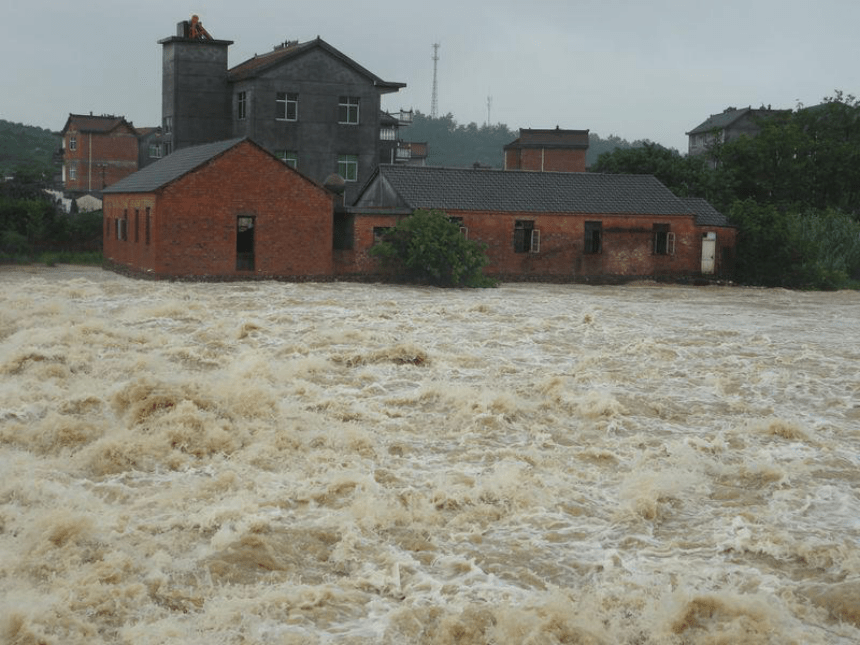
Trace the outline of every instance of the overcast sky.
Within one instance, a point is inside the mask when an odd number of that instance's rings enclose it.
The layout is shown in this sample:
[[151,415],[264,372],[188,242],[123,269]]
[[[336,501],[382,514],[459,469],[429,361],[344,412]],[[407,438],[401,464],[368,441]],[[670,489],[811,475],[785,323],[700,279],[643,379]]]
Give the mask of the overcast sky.
[[0,34],[0,118],[60,131],[69,113],[119,114],[141,127],[161,123],[161,39],[175,34],[176,23],[195,14],[215,39],[232,40],[228,59],[231,67],[286,40],[307,41],[318,36],[384,80],[407,83],[407,88],[384,98],[383,108],[393,111],[412,108],[430,113],[433,74],[432,43],[439,43],[438,80],[438,114],[452,113],[458,123],[503,123],[512,128],[554,128],[589,129],[603,137],[613,134],[629,140],[646,139],[686,151],[686,132],[727,106],[768,105],[783,108],[814,104],[837,89],[860,96],[860,0],[538,0],[524,1],[444,0],[407,1],[314,0],[146,0],[83,0],[79,2],[3,0]]

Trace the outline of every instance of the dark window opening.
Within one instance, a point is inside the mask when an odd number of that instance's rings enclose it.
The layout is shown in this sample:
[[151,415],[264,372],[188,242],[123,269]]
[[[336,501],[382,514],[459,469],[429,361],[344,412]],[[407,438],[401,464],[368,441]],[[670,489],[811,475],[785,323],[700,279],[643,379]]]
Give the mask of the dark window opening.
[[583,252],[587,254],[599,254],[602,250],[602,222],[596,221],[586,221],[584,229],[584,247]]
[[150,244],[151,234],[151,208],[146,206],[145,217],[145,244],[148,245]]
[[669,255],[669,236],[670,224],[657,224],[656,222],[653,226],[653,253],[659,255]]
[[514,252],[519,253],[526,253],[531,251],[532,247],[532,240],[534,229],[534,220],[516,220],[514,230]]
[[140,218],[139,209],[135,209],[134,230],[134,242],[137,243],[139,242],[139,222]]
[[462,217],[448,216],[449,221],[455,224],[459,227],[460,232],[464,237],[468,238],[468,228],[464,226]]
[[373,227],[373,241],[374,245],[384,241],[386,234],[391,231],[392,227]]
[[354,215],[342,213],[336,213],[334,217],[333,236],[333,250],[352,250],[354,247]]
[[237,223],[236,250],[236,271],[252,271],[255,269],[254,246],[254,238],[255,218],[252,216],[237,216]]

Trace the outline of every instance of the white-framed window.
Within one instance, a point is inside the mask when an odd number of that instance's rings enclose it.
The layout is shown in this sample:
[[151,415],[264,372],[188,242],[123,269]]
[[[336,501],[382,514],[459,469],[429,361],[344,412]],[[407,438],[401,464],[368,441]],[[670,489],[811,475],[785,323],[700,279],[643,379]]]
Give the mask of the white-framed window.
[[298,93],[278,92],[276,94],[276,120],[296,121],[298,110]]
[[540,248],[540,235],[539,230],[535,229],[533,220],[515,220],[514,235],[514,252],[519,253],[538,253]]
[[246,119],[247,113],[247,94],[244,90],[237,93],[237,116],[238,120],[242,120]]
[[69,178],[72,182],[73,181],[77,179],[77,169],[75,164],[70,164],[69,167]]
[[653,253],[656,255],[675,255],[675,234],[671,232],[669,224],[663,224],[655,223],[653,226]]
[[149,149],[149,158],[161,158],[162,152],[161,145],[154,143],[155,144],[150,144]]
[[76,150],[77,146],[77,141],[76,136],[70,136],[69,141],[69,150]]
[[338,173],[346,182],[355,182],[358,178],[358,155],[348,154],[346,155],[338,155]]
[[338,122],[342,124],[359,124],[359,108],[360,100],[358,97],[346,96],[340,96],[339,99],[338,118]]
[[298,153],[296,151],[284,150],[279,150],[274,154],[292,168],[297,168],[297,157]]

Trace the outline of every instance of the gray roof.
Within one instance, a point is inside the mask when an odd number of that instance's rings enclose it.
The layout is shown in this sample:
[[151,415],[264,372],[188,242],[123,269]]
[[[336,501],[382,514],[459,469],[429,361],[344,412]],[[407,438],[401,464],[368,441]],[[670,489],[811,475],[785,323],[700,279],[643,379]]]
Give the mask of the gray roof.
[[691,210],[654,176],[642,175],[486,170],[400,165],[381,165],[354,205],[358,208],[391,208],[404,207],[415,209],[485,210],[499,212],[534,212],[671,215],[689,215]]
[[239,138],[189,147],[178,150],[132,174],[106,188],[102,193],[125,193],[152,192],[172,182],[221,154],[245,139]]
[[739,109],[728,109],[721,113],[712,115],[705,121],[685,134],[689,134],[708,133],[716,129],[721,130],[727,127],[746,114],[752,111],[750,107]]
[[706,200],[702,198],[682,198],[682,202],[686,205],[688,209],[694,213],[696,226],[708,226],[727,227],[731,226],[726,216],[718,211]]

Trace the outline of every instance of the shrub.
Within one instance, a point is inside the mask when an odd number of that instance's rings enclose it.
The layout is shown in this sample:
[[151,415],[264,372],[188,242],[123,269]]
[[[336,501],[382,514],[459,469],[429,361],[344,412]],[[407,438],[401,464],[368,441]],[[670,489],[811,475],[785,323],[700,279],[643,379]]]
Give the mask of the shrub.
[[440,286],[456,286],[481,287],[494,286],[495,282],[483,275],[482,270],[488,263],[485,245],[468,239],[462,233],[459,225],[451,220],[442,210],[417,210],[410,216],[401,221],[384,236],[382,241],[371,248],[370,254],[381,258],[387,265],[395,267],[410,279]]

